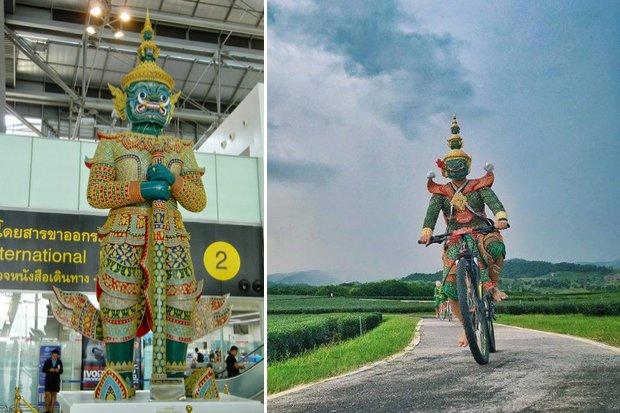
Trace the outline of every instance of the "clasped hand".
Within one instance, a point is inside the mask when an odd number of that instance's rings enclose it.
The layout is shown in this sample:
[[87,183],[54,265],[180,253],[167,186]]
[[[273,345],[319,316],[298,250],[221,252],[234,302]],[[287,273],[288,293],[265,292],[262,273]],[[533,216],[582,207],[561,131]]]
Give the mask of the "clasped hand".
[[143,198],[147,200],[168,200],[171,196],[171,186],[175,183],[176,178],[172,172],[163,164],[155,164],[148,167],[147,172],[147,181],[140,183],[140,191]]

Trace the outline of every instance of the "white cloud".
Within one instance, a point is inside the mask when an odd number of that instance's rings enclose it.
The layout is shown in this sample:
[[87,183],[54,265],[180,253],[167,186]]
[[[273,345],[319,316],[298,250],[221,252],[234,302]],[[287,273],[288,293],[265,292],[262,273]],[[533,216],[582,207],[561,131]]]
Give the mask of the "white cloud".
[[[417,247],[416,241],[428,199],[424,177],[436,156],[444,151],[444,140],[434,136],[429,142],[407,140],[398,124],[389,119],[389,107],[399,95],[397,78],[384,75],[372,77],[357,76],[346,70],[347,60],[344,56],[306,45],[297,37],[293,43],[270,32],[269,67],[269,107],[270,113],[269,158],[296,162],[317,162],[336,168],[338,173],[327,181],[316,185],[293,184],[277,180],[269,181],[269,231],[268,236],[269,272],[317,269],[343,270],[351,274],[392,277],[413,270],[438,268],[438,253]],[[448,130],[448,119],[425,119],[424,126],[440,121],[440,130]]]

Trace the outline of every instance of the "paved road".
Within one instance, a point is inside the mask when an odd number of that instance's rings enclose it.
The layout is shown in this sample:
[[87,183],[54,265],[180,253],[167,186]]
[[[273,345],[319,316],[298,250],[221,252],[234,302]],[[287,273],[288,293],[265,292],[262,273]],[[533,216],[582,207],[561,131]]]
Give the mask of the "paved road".
[[331,412],[391,413],[400,412],[466,412],[499,411],[503,412],[538,411],[620,411],[620,353],[573,339],[496,325],[498,352],[492,355],[489,365],[480,366],[474,361],[468,348],[463,350],[455,346],[460,328],[454,323],[425,319],[422,326],[420,343],[413,350],[398,358],[365,371],[316,385],[268,401],[268,413],[310,412],[314,413]]

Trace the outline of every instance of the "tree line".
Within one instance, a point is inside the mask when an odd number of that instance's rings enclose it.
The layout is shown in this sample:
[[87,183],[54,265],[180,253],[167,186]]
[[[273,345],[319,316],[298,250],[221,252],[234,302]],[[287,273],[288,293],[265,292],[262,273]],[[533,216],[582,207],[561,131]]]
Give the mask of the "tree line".
[[269,284],[269,295],[294,295],[317,296],[362,297],[397,297],[428,298],[433,296],[434,290],[434,283],[417,281],[412,282],[399,280],[385,280],[383,281],[360,283],[346,283],[337,285],[319,286],[313,286],[305,284],[285,285],[287,284]]

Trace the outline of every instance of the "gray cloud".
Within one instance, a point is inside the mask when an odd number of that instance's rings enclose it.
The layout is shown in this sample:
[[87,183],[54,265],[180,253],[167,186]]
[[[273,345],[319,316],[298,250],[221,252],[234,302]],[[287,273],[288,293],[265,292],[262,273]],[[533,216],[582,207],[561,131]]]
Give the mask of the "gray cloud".
[[[427,170],[435,168],[434,160],[444,154],[451,113],[458,114],[467,151],[473,158],[472,177],[481,176],[485,161],[496,164],[496,181],[494,187],[509,212],[512,228],[504,234],[509,256],[560,261],[564,260],[603,261],[616,258],[620,232],[599,230],[619,227],[620,217],[612,206],[620,200],[619,188],[603,185],[617,179],[618,127],[618,33],[618,7],[611,9],[602,3],[586,3],[563,7],[556,3],[458,2],[438,8],[435,2],[363,2],[304,3],[270,0],[268,90],[269,123],[268,160],[284,160],[294,165],[337,165],[336,175],[325,179],[326,185],[311,185],[295,179],[271,179],[268,186],[268,272],[335,269],[357,277],[394,277],[412,271],[437,271],[441,266],[439,248],[420,248],[416,243],[429,197],[425,187]],[[436,231],[444,230],[440,219]]]
[[271,181],[288,182],[317,184],[321,183],[323,184],[333,179],[337,176],[337,168],[324,163],[307,161],[291,161],[280,159],[269,158],[268,163],[268,179]]
[[472,101],[473,89],[458,55],[460,42],[449,34],[423,33],[404,29],[411,19],[402,13],[396,1],[380,1],[372,2],[357,0],[344,2],[316,1],[315,6],[292,9],[280,6],[278,2],[271,8],[272,16],[271,26],[274,32],[291,39],[303,41],[306,46],[321,48],[345,57],[344,68],[350,75],[371,78],[389,76],[394,92],[382,105],[387,118],[399,125],[407,139],[420,138],[422,125],[435,113],[450,115],[450,108],[459,107],[460,115],[469,116],[480,113]]

